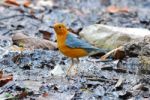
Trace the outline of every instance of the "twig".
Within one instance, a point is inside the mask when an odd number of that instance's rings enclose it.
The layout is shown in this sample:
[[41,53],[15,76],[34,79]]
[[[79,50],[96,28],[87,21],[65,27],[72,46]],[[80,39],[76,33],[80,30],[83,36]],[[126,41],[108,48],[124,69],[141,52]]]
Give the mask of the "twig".
[[87,80],[94,81],[107,82],[111,82],[115,83],[116,81],[108,79],[100,78],[87,78]]
[[2,34],[2,35],[6,35],[8,33],[12,31],[13,30],[9,30],[3,33]]
[[88,78],[85,79],[92,81],[96,81],[105,82],[111,82],[116,83],[118,81],[114,80],[108,79],[100,77],[94,76],[83,76]]

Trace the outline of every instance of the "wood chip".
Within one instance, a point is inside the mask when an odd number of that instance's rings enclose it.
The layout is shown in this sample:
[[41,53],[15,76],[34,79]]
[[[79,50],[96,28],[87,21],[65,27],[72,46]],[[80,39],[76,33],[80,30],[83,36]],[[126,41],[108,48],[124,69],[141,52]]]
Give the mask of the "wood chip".
[[116,68],[114,69],[116,72],[125,73],[127,72],[127,69],[123,68]]
[[140,90],[144,85],[140,83],[140,84],[135,85],[132,89],[135,90]]
[[121,86],[124,80],[122,77],[120,77],[115,86],[115,88],[117,88]]
[[112,13],[125,12],[126,12],[126,13],[130,11],[128,7],[119,7],[112,5],[113,6],[109,6],[106,10],[107,12]]
[[43,39],[36,38],[34,37],[30,37],[21,33],[15,33],[17,34],[13,35],[12,40],[13,40],[13,44],[14,44],[20,47],[20,46],[27,49],[31,50],[36,49],[44,49],[53,50],[57,48],[56,42],[55,44],[54,42]]

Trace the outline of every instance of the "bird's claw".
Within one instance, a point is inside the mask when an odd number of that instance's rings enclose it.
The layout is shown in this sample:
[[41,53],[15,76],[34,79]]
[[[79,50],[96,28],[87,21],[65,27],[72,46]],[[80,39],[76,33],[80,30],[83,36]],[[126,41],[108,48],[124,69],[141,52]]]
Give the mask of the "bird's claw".
[[75,75],[77,75],[78,71],[75,67],[74,70]]
[[66,75],[67,76],[71,75],[70,74],[70,69],[68,69]]
[[[71,75],[70,74],[71,69],[68,69],[66,75],[66,77]],[[73,70],[74,70],[74,74],[77,75],[78,71],[75,67]]]

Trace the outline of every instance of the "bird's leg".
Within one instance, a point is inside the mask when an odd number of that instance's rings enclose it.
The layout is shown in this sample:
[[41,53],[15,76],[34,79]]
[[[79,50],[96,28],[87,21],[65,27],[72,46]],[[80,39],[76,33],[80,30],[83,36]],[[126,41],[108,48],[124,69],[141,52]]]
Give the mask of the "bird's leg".
[[74,67],[75,76],[78,72],[78,70],[77,69],[80,61],[78,57],[77,59],[77,68]]
[[71,68],[74,66],[74,61],[72,57],[71,60],[71,65],[68,69],[67,71],[67,75],[71,74],[70,73]]

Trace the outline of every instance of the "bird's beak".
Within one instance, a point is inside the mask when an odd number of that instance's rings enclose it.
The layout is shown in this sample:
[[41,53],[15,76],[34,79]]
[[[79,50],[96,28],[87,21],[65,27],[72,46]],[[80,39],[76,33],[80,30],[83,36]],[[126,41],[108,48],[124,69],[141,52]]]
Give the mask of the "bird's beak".
[[55,28],[53,26],[49,26],[51,28]]

